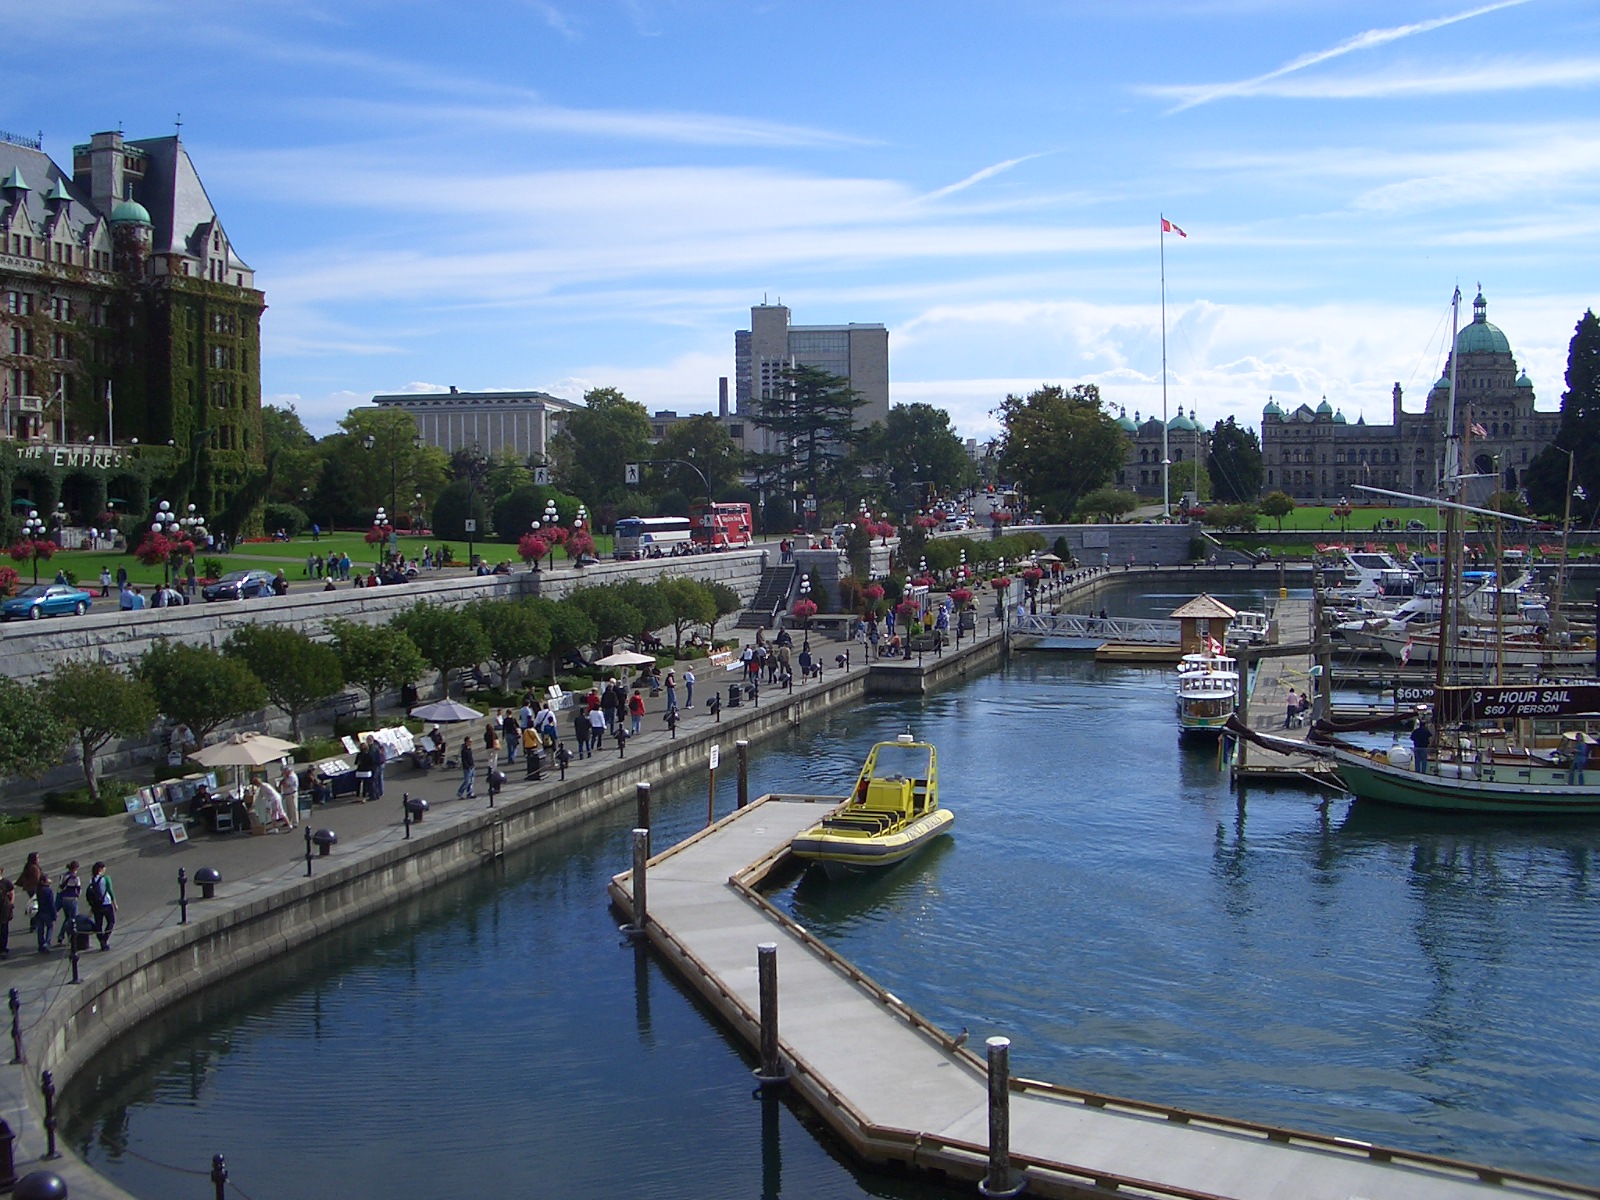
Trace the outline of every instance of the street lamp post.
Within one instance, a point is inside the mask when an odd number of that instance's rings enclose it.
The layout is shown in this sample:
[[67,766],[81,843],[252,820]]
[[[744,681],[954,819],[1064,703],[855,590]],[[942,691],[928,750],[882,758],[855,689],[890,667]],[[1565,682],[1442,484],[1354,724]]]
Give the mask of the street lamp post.
[[[23,523],[22,530],[23,536],[30,544],[35,543],[43,538],[46,527],[44,520],[39,517],[37,510],[30,509],[28,516]],[[33,567],[33,581],[36,586],[38,582],[38,574],[37,565],[39,556],[36,547],[32,553]]]
[[[559,515],[554,498],[549,498],[543,512],[543,522],[545,527],[553,531],[559,525]],[[555,540],[552,536],[548,543],[550,559],[550,569],[554,571]],[[538,526],[539,522],[537,520],[533,523]]]

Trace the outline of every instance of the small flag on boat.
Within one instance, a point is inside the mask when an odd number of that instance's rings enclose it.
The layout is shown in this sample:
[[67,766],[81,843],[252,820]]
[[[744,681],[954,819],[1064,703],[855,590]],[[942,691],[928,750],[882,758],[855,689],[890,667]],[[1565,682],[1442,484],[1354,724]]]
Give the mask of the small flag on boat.
[[1489,437],[1488,430],[1481,423],[1473,422],[1471,425],[1471,431],[1474,437],[1485,438]]
[[1213,637],[1208,636],[1206,642],[1208,651],[1214,655],[1222,655],[1224,652],[1224,645]]
[[1408,639],[1402,649],[1400,656],[1400,661],[1403,666],[1408,665],[1412,655],[1413,645],[1412,639]]
[[1161,219],[1161,231],[1164,233],[1174,233],[1181,237],[1187,237],[1186,232],[1167,219],[1163,217]]

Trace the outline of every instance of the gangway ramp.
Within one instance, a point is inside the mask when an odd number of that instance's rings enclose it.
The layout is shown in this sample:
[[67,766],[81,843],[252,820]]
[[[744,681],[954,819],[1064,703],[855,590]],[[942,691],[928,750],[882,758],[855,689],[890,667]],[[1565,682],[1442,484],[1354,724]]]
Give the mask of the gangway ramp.
[[[652,944],[753,1048],[760,1036],[756,945],[778,943],[780,1049],[797,1091],[857,1153],[872,1161],[904,1163],[976,1180],[986,1172],[987,1092],[983,1062],[761,898],[754,888],[786,859],[789,840],[839,801],[835,798],[775,796],[756,801],[650,861],[647,933]],[[1029,1196],[1136,1196],[1198,1200],[1481,1200],[1488,1197],[1600,1197],[1596,1189],[1404,1151],[1014,1079],[1010,1112],[1012,1163],[1026,1169]],[[613,879],[609,892],[620,909],[631,915],[632,879],[624,872]],[[1013,1048],[1024,1063],[1027,1047]]]
[[1161,618],[1099,617],[1080,614],[1062,613],[1050,614],[1013,615],[1011,627],[1013,637],[1037,639],[1061,644],[1070,649],[1095,649],[1107,643],[1177,647],[1180,640],[1179,621]]

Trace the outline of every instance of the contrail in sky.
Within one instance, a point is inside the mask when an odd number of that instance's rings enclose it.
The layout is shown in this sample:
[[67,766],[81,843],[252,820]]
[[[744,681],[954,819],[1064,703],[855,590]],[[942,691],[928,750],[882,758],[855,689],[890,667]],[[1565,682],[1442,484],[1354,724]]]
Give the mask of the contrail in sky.
[[1525,4],[1530,0],[1500,0],[1494,3],[1456,14],[1400,26],[1364,31],[1329,48],[1305,54],[1276,69],[1246,80],[1192,89],[1189,97],[1167,111],[1168,115],[1222,98],[1249,94],[1261,85],[1321,63],[1355,52],[1371,49],[1500,10]]

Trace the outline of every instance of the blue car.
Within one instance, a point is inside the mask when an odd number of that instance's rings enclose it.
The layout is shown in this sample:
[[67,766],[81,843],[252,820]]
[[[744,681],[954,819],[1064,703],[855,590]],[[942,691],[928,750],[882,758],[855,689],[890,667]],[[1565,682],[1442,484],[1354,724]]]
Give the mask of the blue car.
[[271,571],[259,569],[230,572],[211,584],[205,586],[201,592],[205,601],[225,600],[237,600],[273,596],[274,575]]
[[71,585],[52,583],[31,586],[0,603],[0,618],[7,620],[20,618],[35,619],[45,616],[72,614],[83,615],[90,609],[92,599],[89,593]]

